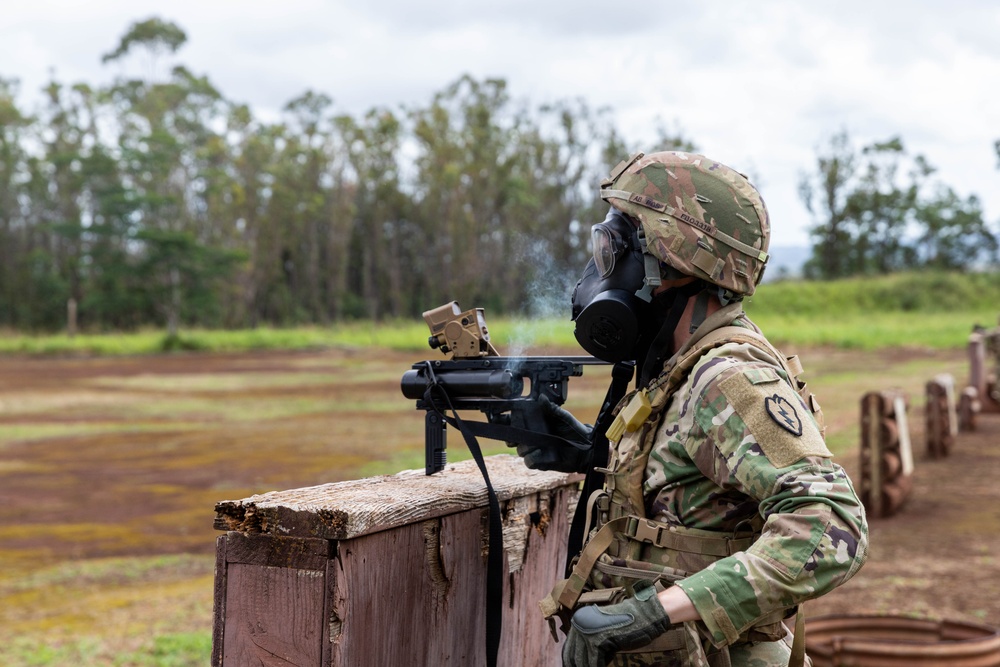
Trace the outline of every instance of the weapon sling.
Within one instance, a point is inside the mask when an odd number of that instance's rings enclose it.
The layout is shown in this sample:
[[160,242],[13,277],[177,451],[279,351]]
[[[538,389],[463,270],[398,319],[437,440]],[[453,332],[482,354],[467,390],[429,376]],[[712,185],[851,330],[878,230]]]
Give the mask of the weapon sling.
[[582,550],[584,538],[589,528],[586,508],[587,500],[595,490],[602,488],[604,483],[604,475],[596,469],[606,467],[608,462],[609,445],[606,433],[614,417],[614,410],[626,393],[634,372],[634,362],[619,362],[614,365],[612,372],[612,380],[592,432],[592,457],[573,517],[569,534],[565,574],[567,578],[572,570],[573,561]]
[[[436,411],[444,421],[460,431],[483,477],[487,490],[489,508],[486,589],[486,649],[487,667],[496,667],[502,630],[503,592],[503,545],[502,522],[498,497],[490,480],[477,435],[494,439],[541,445],[568,445],[581,449],[585,447],[556,436],[534,432],[503,424],[476,422],[466,422],[459,417],[447,392],[438,384],[432,365],[429,361],[427,367],[429,381],[423,400]],[[433,394],[434,389],[438,389],[453,416],[449,418],[435,400]]]

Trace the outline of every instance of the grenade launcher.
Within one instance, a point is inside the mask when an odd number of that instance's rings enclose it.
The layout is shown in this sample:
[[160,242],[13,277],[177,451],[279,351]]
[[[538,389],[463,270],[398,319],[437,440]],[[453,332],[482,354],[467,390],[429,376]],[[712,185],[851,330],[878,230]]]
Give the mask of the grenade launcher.
[[[503,440],[505,434],[517,432],[517,441],[523,442],[528,438],[543,439],[550,436],[533,433],[532,425],[544,423],[538,402],[543,393],[556,405],[562,405],[568,399],[568,378],[583,375],[583,366],[607,363],[592,357],[501,356],[490,342],[482,307],[462,312],[456,301],[422,313],[430,331],[429,346],[452,356],[448,359],[418,362],[402,376],[401,387],[404,397],[416,400],[416,409],[425,411],[425,473],[430,476],[446,466],[446,428],[448,423],[474,435]],[[455,413],[459,410],[478,410],[487,415],[488,423],[461,421]],[[514,441],[514,436],[507,435],[506,439]],[[455,417],[448,417],[449,410]]]

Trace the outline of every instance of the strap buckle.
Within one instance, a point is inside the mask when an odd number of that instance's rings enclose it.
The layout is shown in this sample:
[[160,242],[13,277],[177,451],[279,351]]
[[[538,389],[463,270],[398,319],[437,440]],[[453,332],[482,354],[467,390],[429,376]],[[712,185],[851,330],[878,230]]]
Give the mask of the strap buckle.
[[636,518],[630,518],[627,530],[628,535],[638,541],[649,543],[655,545],[659,545],[663,529],[663,525],[658,525],[647,520]]

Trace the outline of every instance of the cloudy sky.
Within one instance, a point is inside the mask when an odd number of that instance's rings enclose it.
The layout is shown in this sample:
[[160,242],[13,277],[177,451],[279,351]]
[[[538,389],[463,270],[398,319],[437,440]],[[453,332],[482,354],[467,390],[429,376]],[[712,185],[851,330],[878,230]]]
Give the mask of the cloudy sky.
[[53,72],[59,82],[105,83],[121,71],[100,61],[132,22],[155,16],[180,24],[190,38],[178,59],[198,74],[206,74],[228,99],[247,102],[262,115],[274,115],[289,100],[310,88],[330,95],[338,111],[359,114],[373,107],[422,104],[463,74],[505,78],[514,97],[535,105],[560,99],[585,98],[592,107],[610,106],[623,136],[638,143],[654,135],[657,124],[682,130],[704,153],[754,175],[772,212],[776,245],[805,245],[808,216],[796,193],[800,173],[812,168],[818,148],[835,132],[845,128],[858,144],[899,135],[910,152],[923,154],[939,171],[939,178],[963,195],[976,194],[983,200],[989,221],[1000,222],[1000,174],[992,143],[1000,137],[1000,3],[993,0],[847,0],[820,2],[769,0],[719,2],[547,0],[370,0],[350,3],[340,0],[173,0],[169,3],[140,0],[36,0],[6,3],[0,15],[0,77],[19,77],[25,104]]

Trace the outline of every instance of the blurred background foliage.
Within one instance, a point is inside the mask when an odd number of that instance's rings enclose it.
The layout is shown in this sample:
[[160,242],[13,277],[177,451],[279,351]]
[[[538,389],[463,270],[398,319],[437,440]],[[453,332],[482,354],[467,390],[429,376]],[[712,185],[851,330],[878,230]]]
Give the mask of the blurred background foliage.
[[[327,94],[308,90],[286,104],[281,119],[264,120],[177,61],[187,35],[179,25],[156,18],[132,24],[103,61],[140,60],[146,65],[144,78],[119,78],[105,88],[50,81],[38,109],[19,108],[17,80],[0,78],[0,327],[29,333],[65,330],[71,300],[81,332],[166,329],[168,345],[180,345],[179,328],[244,329],[414,318],[427,308],[453,299],[509,317],[549,317],[564,314],[567,295],[589,253],[589,225],[603,218],[606,206],[596,197],[596,185],[614,164],[634,150],[698,149],[681,131],[661,129],[653,145],[636,146],[615,129],[609,109],[592,109],[580,99],[539,106],[510,98],[505,80],[461,77],[420,107],[375,108],[357,117],[341,113]],[[934,169],[922,156],[910,154],[898,137],[860,147],[839,130],[802,174],[799,193],[811,214],[812,255],[804,268],[805,278],[832,279],[928,269],[953,272],[988,271],[996,268],[998,237],[975,196],[963,198],[934,178]],[[957,283],[941,275],[910,288],[915,277],[837,292],[846,301],[824,306],[843,310],[881,301],[878,291],[891,288],[904,311],[941,296],[919,291],[931,285],[978,297],[994,278]],[[779,308],[808,313],[829,288],[818,285],[783,291]]]

